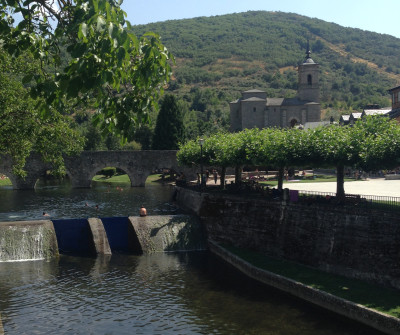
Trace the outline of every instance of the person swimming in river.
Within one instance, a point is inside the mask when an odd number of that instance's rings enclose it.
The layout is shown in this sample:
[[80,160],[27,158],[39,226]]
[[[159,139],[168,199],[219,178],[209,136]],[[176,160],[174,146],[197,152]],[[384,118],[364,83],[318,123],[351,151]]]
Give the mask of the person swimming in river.
[[146,208],[142,205],[139,211],[140,216],[142,217],[147,216],[147,212]]
[[44,212],[43,211],[43,216],[49,217],[50,215],[48,213]]

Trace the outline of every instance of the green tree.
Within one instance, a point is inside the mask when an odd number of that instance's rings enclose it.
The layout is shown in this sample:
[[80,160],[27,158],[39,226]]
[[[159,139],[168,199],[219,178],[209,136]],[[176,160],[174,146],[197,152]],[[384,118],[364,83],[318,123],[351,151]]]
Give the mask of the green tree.
[[0,48],[0,56],[2,60],[0,64],[0,153],[10,155],[13,159],[13,172],[21,177],[25,175],[24,167],[26,158],[34,151],[41,154],[45,162],[51,163],[54,173],[60,174],[64,173],[63,154],[72,155],[83,149],[83,138],[71,126],[71,119],[55,111],[50,115],[43,115],[34,108],[37,101],[27,96],[26,90],[18,79],[22,73],[29,73],[37,70],[37,65],[30,57],[28,52],[12,60]]
[[321,166],[336,167],[337,181],[337,187],[336,194],[339,199],[343,199],[345,195],[344,186],[344,168],[347,166],[353,166],[357,161],[357,149],[352,145],[351,128],[349,127],[343,127],[336,125],[325,127],[321,127],[309,132],[310,140],[313,145],[312,163],[316,166]]
[[181,111],[177,103],[176,98],[172,95],[169,94],[164,97],[162,102],[160,111],[157,117],[152,146],[153,150],[175,150],[179,148],[179,143],[183,140],[184,128]]
[[85,143],[84,150],[93,151],[101,150],[104,149],[103,143],[103,139],[99,130],[99,129],[92,124],[88,124],[88,126],[86,130],[84,135],[86,140]]
[[384,117],[374,116],[367,116],[356,122],[352,129],[353,133],[354,141],[360,140],[359,149],[359,156],[358,167],[366,171],[394,168],[400,166],[400,125],[395,121]]
[[[51,115],[56,110],[63,110],[69,101],[75,104],[85,104],[92,99],[97,112],[93,121],[99,126],[103,133],[114,132],[127,139],[132,139],[137,124],[148,121],[147,111],[156,105],[164,86],[169,80],[171,73],[169,62],[171,55],[160,41],[159,36],[153,33],[147,33],[138,38],[132,33],[130,23],[125,19],[126,13],[120,8],[121,0],[66,0],[54,2],[53,0],[0,0],[0,35],[1,47],[15,58],[28,50],[42,63],[41,71],[29,73],[23,78],[23,83],[32,83],[31,96],[38,99],[36,107],[42,114]],[[66,67],[62,67],[61,56],[63,49],[69,62]],[[16,25],[15,18],[19,14],[23,18]]]

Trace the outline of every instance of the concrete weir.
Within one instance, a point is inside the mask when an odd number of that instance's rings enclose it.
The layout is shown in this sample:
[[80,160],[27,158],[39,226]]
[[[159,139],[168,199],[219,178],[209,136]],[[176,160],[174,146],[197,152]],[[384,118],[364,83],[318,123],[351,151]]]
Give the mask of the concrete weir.
[[198,218],[194,216],[184,215],[171,216],[166,216],[129,217],[134,229],[143,253],[178,251],[203,250],[207,250],[206,233]]
[[95,218],[83,219],[48,220],[15,222],[6,222],[0,223],[0,261],[14,261],[48,259],[55,257],[60,253],[80,255],[110,255],[114,252],[123,252],[139,254],[158,252],[202,250],[207,248],[205,231],[197,217],[188,215],[168,215],[164,216],[130,217]]

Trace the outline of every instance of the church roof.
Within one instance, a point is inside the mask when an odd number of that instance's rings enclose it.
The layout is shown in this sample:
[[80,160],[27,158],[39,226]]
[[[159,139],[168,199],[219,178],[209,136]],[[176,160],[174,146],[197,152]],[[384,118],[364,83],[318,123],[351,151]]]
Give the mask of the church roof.
[[251,97],[251,98],[240,100],[244,102],[257,101],[264,101],[267,99],[263,99],[258,97]]
[[303,63],[303,65],[312,64],[316,64],[313,60],[312,58],[307,58]]
[[269,106],[295,106],[302,105],[319,104],[316,102],[308,101],[304,100],[300,100],[300,99],[296,97],[294,98],[267,98],[267,102],[266,105]]
[[307,46],[306,57],[303,63],[303,65],[307,65],[316,64],[313,60],[310,55],[311,55],[311,51],[309,47],[309,43],[308,41]]
[[250,90],[245,91],[242,93],[265,93],[265,91],[260,90],[256,89],[252,89]]

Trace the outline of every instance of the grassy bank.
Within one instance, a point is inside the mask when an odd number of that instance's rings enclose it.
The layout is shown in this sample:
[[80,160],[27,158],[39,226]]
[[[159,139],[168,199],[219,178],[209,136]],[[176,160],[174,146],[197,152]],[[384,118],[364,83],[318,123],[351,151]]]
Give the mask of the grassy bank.
[[223,246],[228,250],[248,262],[257,267],[286,277],[302,283],[309,286],[326,292],[342,298],[378,311],[388,314],[400,319],[400,292],[397,290],[385,288],[358,280],[330,274],[288,261],[277,260],[259,253],[238,248]]
[[5,178],[0,178],[0,187],[7,186],[11,186],[12,184],[9,178],[7,177],[3,177]]
[[[127,174],[124,174],[120,175],[116,175],[109,178],[103,175],[95,175],[92,180],[95,182],[115,183],[118,184],[130,184],[131,182]],[[158,182],[161,181],[161,174],[153,174],[155,175],[151,175],[147,178],[146,183]]]

